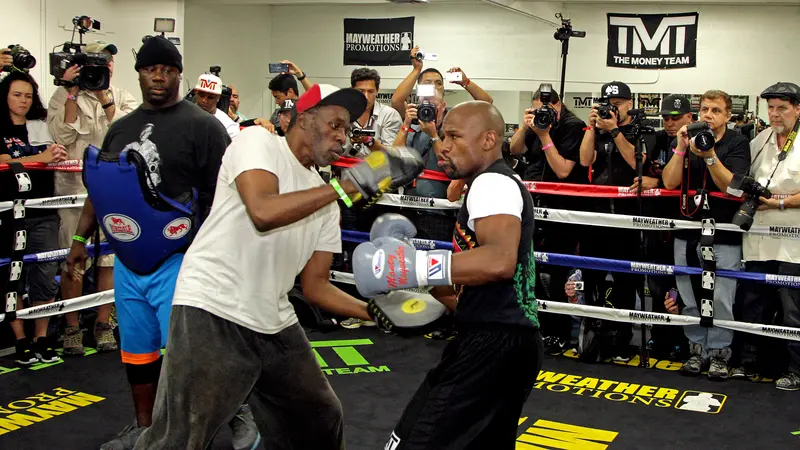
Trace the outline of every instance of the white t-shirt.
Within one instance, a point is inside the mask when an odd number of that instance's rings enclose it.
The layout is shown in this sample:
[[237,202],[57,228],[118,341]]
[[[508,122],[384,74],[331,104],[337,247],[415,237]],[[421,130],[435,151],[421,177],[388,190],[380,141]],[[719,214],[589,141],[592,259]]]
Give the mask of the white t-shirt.
[[295,277],[300,273],[315,251],[341,253],[340,213],[336,203],[332,203],[303,219],[287,226],[267,232],[258,232],[248,215],[235,183],[236,177],[247,170],[267,170],[279,179],[279,193],[286,193],[318,187],[326,184],[315,170],[303,167],[291,151],[285,139],[271,133],[262,127],[249,127],[238,136],[227,149],[222,161],[212,209],[186,254],[178,277],[173,304],[196,307],[259,333],[274,334],[297,322],[296,314],[286,295],[294,285]]
[[494,215],[507,214],[521,219],[523,208],[523,200],[521,191],[517,183],[507,176],[493,172],[487,172],[476,177],[469,189],[467,199],[468,227],[475,232],[474,224],[475,220]]
[[222,124],[224,128],[225,128],[231,139],[235,138],[239,134],[240,130],[239,124],[234,121],[225,113],[221,110],[217,108],[214,115]]
[[[750,172],[762,186],[766,185],[773,170],[777,169],[768,187],[773,194],[800,194],[800,146],[796,141],[783,162],[777,161],[782,149],[777,146],[777,138],[772,129],[763,130],[750,144],[752,161]],[[746,261],[762,261],[775,260],[799,264],[800,260],[800,248],[795,241],[780,237],[765,236],[746,233],[743,240],[743,256]],[[793,230],[800,224],[800,208],[788,208],[784,211],[773,209],[758,211],[754,217],[753,226],[771,226]]]

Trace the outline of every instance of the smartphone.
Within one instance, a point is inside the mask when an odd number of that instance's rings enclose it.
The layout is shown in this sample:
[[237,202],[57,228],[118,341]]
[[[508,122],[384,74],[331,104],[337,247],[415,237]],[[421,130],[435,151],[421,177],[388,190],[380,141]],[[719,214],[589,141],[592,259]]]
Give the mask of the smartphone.
[[582,281],[574,281],[575,289],[577,291],[583,291],[584,289],[584,282]]
[[422,84],[417,86],[416,96],[420,98],[425,97],[431,97],[435,96],[435,86],[431,84]]
[[461,82],[462,80],[462,72],[449,72],[447,73],[446,74],[446,81],[452,83]]
[[668,292],[668,295],[669,299],[670,299],[677,304],[677,295],[678,293],[676,289],[675,288],[671,288]]
[[289,71],[288,64],[280,63],[269,63],[269,73],[288,73]]

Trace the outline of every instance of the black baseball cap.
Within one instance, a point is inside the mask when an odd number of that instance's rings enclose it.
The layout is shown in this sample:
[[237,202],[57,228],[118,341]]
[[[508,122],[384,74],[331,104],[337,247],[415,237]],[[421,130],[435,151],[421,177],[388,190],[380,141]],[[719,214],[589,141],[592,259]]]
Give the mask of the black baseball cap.
[[295,99],[285,99],[282,104],[278,110],[280,112],[290,111],[295,110],[295,103],[298,101]]
[[612,81],[603,85],[601,91],[601,97],[609,99],[615,98],[628,99],[632,99],[632,94],[629,86],[624,83],[616,81]]
[[681,95],[669,95],[662,100],[661,105],[661,110],[657,114],[663,116],[672,115],[682,115],[687,113],[691,113],[691,103],[689,99]]

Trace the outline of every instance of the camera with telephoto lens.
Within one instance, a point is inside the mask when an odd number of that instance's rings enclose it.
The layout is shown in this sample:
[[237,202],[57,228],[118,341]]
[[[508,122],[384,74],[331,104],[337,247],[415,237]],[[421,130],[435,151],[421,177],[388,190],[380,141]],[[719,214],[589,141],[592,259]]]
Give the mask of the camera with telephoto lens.
[[715,138],[710,126],[705,122],[697,122],[687,126],[687,131],[689,138],[700,151],[708,151],[714,148],[715,144]]
[[[222,93],[219,100],[217,104],[217,108],[227,114],[228,112],[232,95],[232,89],[229,87],[223,84],[222,89]],[[220,66],[211,66],[209,70],[210,73],[222,79],[220,75],[222,70]]]
[[552,84],[541,84],[539,88],[540,95],[539,98],[543,105],[534,111],[533,125],[540,130],[546,130],[556,122],[557,118],[556,110],[551,106],[552,98]]
[[732,223],[738,226],[744,231],[748,231],[753,224],[754,216],[760,204],[760,196],[768,199],[772,197],[771,193],[767,187],[763,186],[751,176],[738,174],[733,174],[733,177],[726,190],[728,194],[737,197],[744,197],[741,207],[733,217]]
[[15,68],[22,71],[27,71],[36,66],[36,60],[27,49],[17,44],[18,45],[7,45],[8,50],[5,54],[11,55],[12,59],[12,65],[0,68],[5,72],[9,72]]
[[612,114],[619,117],[619,113],[617,107],[610,103],[608,99],[603,99],[597,106],[597,110],[598,116],[602,119],[606,120],[612,118]]

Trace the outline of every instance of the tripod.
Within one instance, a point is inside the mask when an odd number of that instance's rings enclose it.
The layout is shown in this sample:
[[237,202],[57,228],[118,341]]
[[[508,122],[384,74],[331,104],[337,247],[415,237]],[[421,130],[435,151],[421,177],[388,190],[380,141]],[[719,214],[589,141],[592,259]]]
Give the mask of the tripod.
[[[655,130],[651,127],[643,125],[642,122],[645,116],[643,111],[639,111],[634,117],[631,123],[636,142],[635,143],[636,179],[638,180],[637,195],[638,216],[643,216],[642,197],[643,185],[643,161],[647,151],[647,145],[644,138],[645,135],[655,135]],[[649,353],[647,347],[647,327],[643,324],[641,331],[640,367],[649,368]],[[637,288],[637,293],[641,302],[641,310],[645,312],[645,287],[646,279],[644,276]],[[644,262],[645,254],[645,249],[644,230],[639,230],[639,261]]]
[[562,27],[557,30],[554,35],[554,39],[561,41],[562,45],[562,65],[559,94],[562,102],[564,97],[566,68],[570,37],[583,38],[587,35],[585,31],[576,31],[572,29],[571,19],[565,19],[560,13],[556,13],[555,17],[562,21]]

